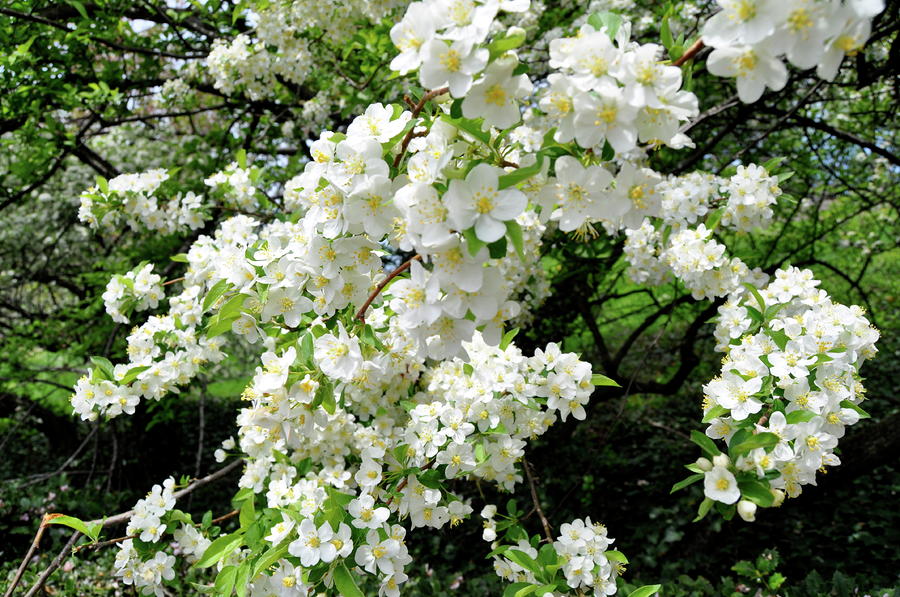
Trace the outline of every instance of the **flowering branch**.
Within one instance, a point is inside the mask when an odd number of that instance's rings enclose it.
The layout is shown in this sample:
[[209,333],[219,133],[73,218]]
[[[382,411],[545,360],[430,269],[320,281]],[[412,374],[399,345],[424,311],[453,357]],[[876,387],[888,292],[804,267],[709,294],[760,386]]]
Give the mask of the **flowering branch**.
[[[3,597],[10,597],[20,581],[37,548],[44,531],[53,519],[64,515],[55,513],[45,515],[28,551],[13,580]],[[26,592],[26,597],[31,597],[37,593],[49,577],[66,559],[66,555],[81,535],[80,531],[75,531],[66,544],[50,564],[41,573],[35,584]],[[176,499],[189,494],[199,488],[223,477],[243,464],[243,460],[237,459],[221,469],[193,482],[186,487],[174,493]],[[128,521],[134,515],[134,510],[130,510],[101,520],[96,520],[85,523],[89,528],[99,523],[103,528]],[[130,537],[124,537],[104,542],[104,544],[110,544],[125,540]],[[215,520],[220,521],[235,515],[235,512],[231,512]],[[102,544],[94,544],[93,548],[98,547]]]
[[356,314],[354,317],[364,323],[365,321],[365,313],[367,309],[387,284],[397,276],[405,271],[410,267],[412,262],[415,260],[421,259],[421,255],[415,255],[399,266],[384,279],[372,292]]
[[[449,87],[443,87],[426,92],[412,110],[412,118],[416,118],[421,112],[427,102],[439,96],[449,92]],[[400,151],[396,157],[393,164],[395,168],[399,166],[411,140],[415,136],[413,132],[415,128],[414,125],[407,133],[402,142]]]

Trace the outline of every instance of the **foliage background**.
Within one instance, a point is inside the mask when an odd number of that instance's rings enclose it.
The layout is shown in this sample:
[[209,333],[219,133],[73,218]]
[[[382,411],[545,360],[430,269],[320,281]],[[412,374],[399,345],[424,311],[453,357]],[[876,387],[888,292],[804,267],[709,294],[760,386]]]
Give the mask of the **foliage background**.
[[[584,516],[604,522],[631,561],[627,578],[635,584],[662,582],[666,596],[749,594],[813,595],[900,594],[900,482],[898,298],[900,275],[897,128],[900,8],[893,0],[876,20],[870,47],[848,63],[835,83],[822,83],[810,73],[793,71],[785,89],[747,107],[733,100],[733,86],[695,66],[694,85],[704,113],[691,131],[697,149],[654,154],[652,167],[672,174],[699,168],[718,173],[739,161],[760,163],[780,155],[795,172],[770,228],[752,236],[727,238],[735,255],[770,272],[785,263],[812,268],[837,301],[864,305],[882,332],[879,357],[864,368],[872,418],[855,426],[841,444],[843,465],[778,510],[762,512],[755,524],[710,519],[691,524],[700,488],[669,496],[669,489],[697,453],[686,435],[699,424],[700,387],[717,369],[709,321],[717,305],[693,301],[675,284],[648,290],[632,285],[624,274],[620,241],[552,242],[541,265],[550,274],[554,293],[517,340],[524,350],[558,339],[624,387],[595,393],[587,422],[562,424],[538,442],[528,457],[537,471],[540,498],[553,524]],[[75,218],[78,194],[99,176],[177,166],[184,187],[202,192],[202,178],[226,166],[239,148],[263,161],[275,197],[280,183],[302,169],[307,143],[322,127],[339,128],[370,103],[421,95],[413,80],[391,78],[384,66],[394,52],[385,35],[391,23],[360,23],[349,45],[320,37],[315,47],[316,62],[302,86],[282,80],[265,100],[220,92],[201,67],[214,40],[253,30],[244,5],[221,0],[192,4],[115,0],[93,2],[7,1],[0,5],[0,430],[0,589],[17,567],[44,512],[64,512],[87,519],[126,510],[153,485],[170,474],[200,476],[217,468],[211,453],[229,434],[252,357],[238,351],[188,392],[140,407],[134,416],[91,425],[73,420],[67,396],[91,354],[122,359],[127,331],[106,317],[100,296],[109,277],[147,259],[175,278],[178,264],[167,260],[197,237],[162,237],[124,232],[110,241],[90,233]],[[475,522],[419,540],[410,595],[499,594],[500,589]],[[592,10],[616,8],[636,17],[636,34],[644,42],[658,39],[657,24],[668,14],[673,31],[692,36],[711,3],[549,2],[529,33],[532,42]],[[80,552],[48,585],[55,594],[80,595],[121,592],[110,576],[112,551]],[[191,495],[190,510],[225,512],[232,492],[226,480]],[[159,96],[161,84],[180,75],[193,90],[175,104]],[[484,497],[503,505],[510,496],[530,509],[527,487],[508,497],[483,486]],[[38,557],[46,559],[65,542],[64,532],[50,530]],[[172,594],[190,594],[192,576],[185,576]],[[539,50],[532,64],[536,80],[544,73]],[[310,123],[310,98],[325,115]]]

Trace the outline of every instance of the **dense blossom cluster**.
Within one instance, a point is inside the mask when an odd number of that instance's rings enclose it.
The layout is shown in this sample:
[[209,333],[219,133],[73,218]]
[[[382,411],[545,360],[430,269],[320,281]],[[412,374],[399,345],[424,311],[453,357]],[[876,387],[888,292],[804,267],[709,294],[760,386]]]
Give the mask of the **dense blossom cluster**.
[[156,400],[190,382],[201,370],[204,365],[220,362],[226,356],[221,350],[222,338],[208,338],[197,328],[202,319],[202,306],[198,296],[199,288],[193,287],[168,298],[169,313],[159,316],[152,316],[140,326],[133,328],[127,339],[129,362],[112,366],[108,364],[96,367],[91,375],[83,377],[77,382],[71,402],[76,413],[86,420],[96,420],[99,415],[113,417],[123,414],[132,414],[142,398]]
[[114,276],[107,285],[106,290],[102,296],[106,310],[113,320],[120,323],[129,323],[128,314],[134,311],[141,311],[157,308],[159,301],[164,295],[160,276],[153,272],[153,264],[146,264],[124,274]]
[[[494,542],[494,570],[498,576],[507,581],[515,584],[516,588],[526,586],[543,587],[544,592],[552,586],[554,595],[563,587],[558,583],[548,583],[544,567],[549,565],[552,570],[562,569],[564,586],[576,591],[578,595],[592,594],[598,597],[615,594],[617,590],[616,579],[624,570],[624,565],[627,561],[620,552],[608,549],[613,542],[603,524],[592,522],[590,518],[573,520],[560,526],[560,534],[554,542],[537,549],[538,538],[521,538],[516,543],[498,546],[499,542]],[[494,541],[495,537],[497,506],[487,505],[481,513],[485,525],[484,539]]]
[[105,230],[118,230],[124,222],[135,231],[148,230],[169,234],[181,230],[201,228],[206,217],[202,196],[189,192],[178,192],[172,199],[162,200],[155,195],[162,184],[170,178],[166,169],[155,169],[142,173],[124,174],[87,189],[80,197],[79,220],[94,228]]
[[789,77],[781,56],[800,69],[816,68],[818,76],[829,81],[834,79],[844,57],[857,55],[871,35],[871,19],[885,8],[883,0],[717,0],[721,10],[706,21],[701,31],[703,43],[714,48],[707,61],[707,69],[716,76],[736,78],[739,97],[745,103],[756,102],[767,87],[777,91],[783,88]]
[[206,61],[207,67],[217,89],[229,95],[240,91],[257,100],[270,96],[280,81],[295,85],[302,84],[310,74],[316,58],[314,44],[324,36],[336,45],[346,41],[358,27],[361,18],[374,22],[381,20],[394,8],[406,4],[408,0],[334,0],[308,1],[286,3],[270,3],[253,15],[252,30],[237,36],[230,41],[217,39]]
[[[204,182],[229,210],[248,212],[223,221],[212,236],[202,235],[178,259],[187,263],[182,292],[168,298],[168,313],[152,316],[128,335],[128,364],[102,362],[77,385],[72,407],[85,419],[132,413],[141,398],[160,399],[224,357],[224,337],[236,339],[260,355],[237,417],[238,433],[216,455],[237,451],[245,464],[240,480],[241,528],[208,549],[201,563],[235,575],[239,566],[254,595],[303,595],[352,580],[351,569],[393,597],[407,578],[406,532],[455,526],[471,515],[474,506],[450,491],[450,479],[481,479],[510,491],[519,483],[526,444],[558,420],[582,419],[594,385],[607,381],[553,342],[527,358],[512,342],[511,322],[526,322],[548,291],[540,261],[543,238],[549,233],[579,240],[623,233],[632,278],[654,284],[674,276],[697,298],[729,297],[716,338],[730,350],[722,376],[706,386],[711,434],[754,447],[708,464],[708,495],[730,505],[734,491],[754,482],[795,492],[819,466],[833,463],[832,442],[861,397],[855,372],[877,336],[855,309],[833,304],[799,273],[781,273],[760,295],[766,303],[754,311],[752,300],[768,278],[727,253],[716,229],[748,231],[765,223],[781,190],[770,166],[740,166],[730,178],[697,172],[670,178],[647,167],[647,151],[663,144],[675,149],[692,144],[678,127],[697,113],[697,97],[682,88],[681,70],[661,63],[661,46],[631,42],[629,24],[608,20],[549,43],[551,75],[537,90],[515,51],[525,34],[498,26],[497,15],[526,11],[528,0],[427,0],[413,3],[389,34],[400,51],[390,65],[430,88],[418,105],[371,105],[341,132],[324,131],[309,146],[311,158],[275,199],[266,196],[282,182],[262,180],[262,169],[248,164],[246,154]],[[310,14],[323,30],[343,26],[340,14],[302,2],[265,9],[257,16],[256,31],[267,43],[240,39],[218,46],[208,61],[216,76],[254,96],[264,94],[272,76],[301,78],[273,67],[268,44],[300,54],[308,47],[298,24]],[[619,570],[603,526],[579,520],[563,526],[558,541],[539,550],[526,540],[496,559],[501,576],[529,584],[541,580],[513,551],[544,559],[564,575],[559,589],[612,595]],[[92,188],[82,196],[82,218],[97,226],[140,216],[168,175],[159,170],[113,179],[104,190]],[[123,277],[109,286],[110,312],[119,315],[159,279],[136,280],[132,290]],[[170,570],[167,554],[151,570],[144,556],[129,572],[154,592]],[[191,525],[177,530],[183,555],[200,555],[208,539]],[[162,513],[133,522],[140,535],[162,533]],[[493,541],[502,530],[487,507],[484,537]],[[780,433],[785,442],[770,450],[759,443]],[[396,3],[371,3],[372,18]],[[181,211],[163,215],[177,225]]]
[[[816,471],[841,463],[834,450],[847,427],[866,415],[859,406],[866,396],[857,371],[865,360],[874,356],[878,333],[863,315],[862,309],[833,303],[809,270],[790,268],[777,271],[771,283],[757,293],[746,293],[740,301],[730,301],[721,307],[715,335],[726,355],[721,373],[704,387],[704,416],[710,422],[706,436],[727,441],[731,460],[723,454],[705,474],[707,498],[732,505],[746,493],[754,504],[769,505],[800,494],[803,485],[815,484]],[[758,483],[775,491],[768,497],[746,491],[747,483]],[[753,509],[746,504],[743,516],[752,519]]]

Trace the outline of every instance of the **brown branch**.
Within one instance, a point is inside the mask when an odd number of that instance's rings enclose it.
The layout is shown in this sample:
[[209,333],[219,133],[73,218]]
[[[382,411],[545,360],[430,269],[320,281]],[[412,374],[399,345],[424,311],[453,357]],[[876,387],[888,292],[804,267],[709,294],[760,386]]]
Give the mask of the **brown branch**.
[[533,476],[530,469],[530,465],[527,460],[523,458],[522,460],[523,468],[525,471],[528,482],[533,503],[542,525],[545,536],[548,542],[552,544],[554,541],[550,525],[540,505]]
[[165,286],[173,284],[184,281],[186,277],[181,277],[170,280],[167,281],[162,284],[162,286]]
[[415,255],[399,266],[386,277],[372,292],[357,313],[355,317],[362,322],[365,323],[365,313],[367,309],[388,283],[411,266],[411,263],[415,260],[421,259],[421,255]]
[[[33,597],[41,588],[49,577],[65,560],[70,550],[81,533],[76,530],[66,544],[50,564],[41,573],[35,584],[30,588],[24,597]],[[236,458],[233,462],[205,477],[195,480],[186,487],[172,494],[176,500],[226,475],[243,464],[243,460]],[[3,597],[10,597],[25,571],[45,529],[52,519],[63,515],[55,513],[53,514],[45,514],[33,541],[31,548],[20,566],[13,583],[12,583]],[[86,526],[90,527],[99,523],[103,528],[126,522],[134,515],[134,511],[130,510],[107,518],[85,522]],[[235,510],[216,520],[224,520],[235,515]],[[129,537],[125,537],[105,542],[110,543],[126,539]]]
[[45,514],[32,542],[7,591],[4,593],[4,597],[10,597],[21,579],[26,569],[31,558],[37,549],[43,534],[48,524],[49,517],[56,517],[53,515]]
[[[405,488],[408,483],[408,476],[400,482],[396,488],[396,491],[399,492]],[[422,467],[421,467],[420,471],[424,471],[429,469],[435,464],[435,460],[431,460]],[[393,499],[393,496],[390,496],[386,502],[386,506],[390,505]]]
[[672,62],[672,66],[680,67],[689,60],[693,59],[705,46],[701,39],[698,39],[694,44],[687,49],[679,58]]
[[[415,119],[421,112],[427,102],[439,96],[449,92],[449,87],[444,87],[429,91],[423,95],[419,102],[415,106],[412,111],[412,118]],[[401,149],[394,161],[394,168],[398,167],[414,134],[415,125],[407,133],[401,144]]]

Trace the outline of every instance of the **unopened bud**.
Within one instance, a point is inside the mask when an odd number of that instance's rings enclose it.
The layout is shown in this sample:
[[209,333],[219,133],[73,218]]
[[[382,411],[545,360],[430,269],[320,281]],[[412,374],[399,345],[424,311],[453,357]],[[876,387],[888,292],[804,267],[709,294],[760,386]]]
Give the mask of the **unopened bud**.
[[740,500],[737,505],[737,512],[742,519],[747,522],[751,522],[755,520],[755,516],[757,508],[756,504],[747,500]]
[[782,505],[785,499],[785,495],[784,491],[777,489],[772,489],[771,492],[774,498],[773,506],[778,507]]
[[511,37],[520,35],[525,36],[526,32],[523,28],[516,26],[511,26],[507,31],[507,37]]
[[697,467],[704,471],[708,471],[712,469],[713,464],[710,460],[704,457],[699,457],[695,463]]
[[713,458],[713,462],[714,466],[726,467],[731,463],[730,459],[727,454],[719,454]]

